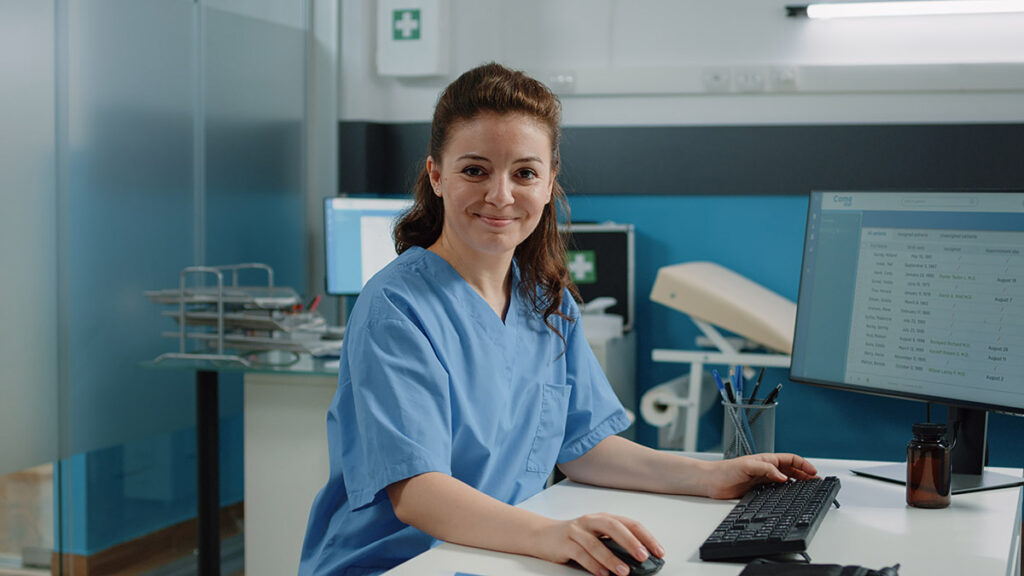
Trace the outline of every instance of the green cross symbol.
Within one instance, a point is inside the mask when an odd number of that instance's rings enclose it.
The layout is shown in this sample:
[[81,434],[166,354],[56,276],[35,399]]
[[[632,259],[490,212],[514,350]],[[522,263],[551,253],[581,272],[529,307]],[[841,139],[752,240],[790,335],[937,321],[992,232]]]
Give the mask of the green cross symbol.
[[567,251],[568,266],[572,280],[577,284],[592,284],[597,282],[596,263],[596,255],[594,251],[590,250],[584,250],[582,251]]
[[416,40],[420,39],[420,31],[421,25],[420,10],[416,9],[405,9],[401,10],[394,10],[392,19],[393,25],[393,40]]

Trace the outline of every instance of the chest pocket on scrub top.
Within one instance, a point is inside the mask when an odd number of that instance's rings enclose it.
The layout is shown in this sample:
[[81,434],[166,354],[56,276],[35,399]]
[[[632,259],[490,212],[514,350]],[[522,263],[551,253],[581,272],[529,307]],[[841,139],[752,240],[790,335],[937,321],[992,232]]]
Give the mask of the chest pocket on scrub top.
[[542,387],[539,422],[527,460],[527,471],[547,474],[552,471],[564,437],[568,406],[571,387],[567,385],[544,384]]

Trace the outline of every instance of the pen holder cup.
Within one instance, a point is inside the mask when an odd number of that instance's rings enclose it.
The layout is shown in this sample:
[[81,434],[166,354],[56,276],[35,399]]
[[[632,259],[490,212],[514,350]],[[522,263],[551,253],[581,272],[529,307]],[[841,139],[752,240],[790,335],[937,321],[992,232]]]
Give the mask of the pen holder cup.
[[723,435],[723,457],[727,459],[755,453],[768,453],[774,451],[775,433],[775,415],[777,403],[763,404],[758,402],[752,403],[732,403],[723,401],[724,414]]

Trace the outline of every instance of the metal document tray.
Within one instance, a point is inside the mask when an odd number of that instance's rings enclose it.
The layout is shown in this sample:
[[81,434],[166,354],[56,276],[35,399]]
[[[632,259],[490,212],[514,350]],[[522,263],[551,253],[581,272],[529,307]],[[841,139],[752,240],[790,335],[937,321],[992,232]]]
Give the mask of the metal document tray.
[[[243,352],[274,350],[279,350],[320,355],[339,352],[342,344],[342,340],[321,340],[318,334],[303,338],[299,337],[279,338],[264,336],[253,336],[234,333],[230,333],[223,336],[223,344],[225,348]],[[186,333],[186,338],[201,342],[211,349],[216,348],[220,339],[217,333]],[[180,332],[164,332],[162,336],[170,338],[181,338]]]
[[[223,287],[223,293],[220,299],[224,304],[245,306],[263,309],[281,309],[290,307],[301,302],[299,295],[291,287],[243,286]],[[158,304],[176,305],[183,304],[218,304],[219,296],[217,287],[198,287],[200,288],[173,289],[146,291],[145,295]]]
[[[326,323],[322,316],[306,313],[290,314],[286,315],[274,314],[265,310],[250,311],[228,312],[223,314],[224,325],[226,329],[269,332],[273,331],[290,332],[301,330],[309,330],[325,329]],[[188,326],[216,326],[220,317],[215,311],[204,310],[194,311],[185,311],[185,321]],[[180,325],[180,312],[173,310],[163,310],[160,315],[174,319]]]

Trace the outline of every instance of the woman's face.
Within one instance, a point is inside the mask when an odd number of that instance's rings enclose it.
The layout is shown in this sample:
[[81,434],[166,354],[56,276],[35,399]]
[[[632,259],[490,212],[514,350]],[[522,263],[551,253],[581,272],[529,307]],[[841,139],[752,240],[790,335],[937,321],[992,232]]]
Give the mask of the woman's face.
[[443,162],[428,156],[427,168],[434,191],[444,202],[444,222],[439,242],[465,256],[498,255],[511,256],[517,246],[533,232],[551,198],[555,175],[552,165],[552,140],[544,125],[535,119],[519,114],[501,114],[486,112],[473,119],[454,124],[447,144],[442,153]]

